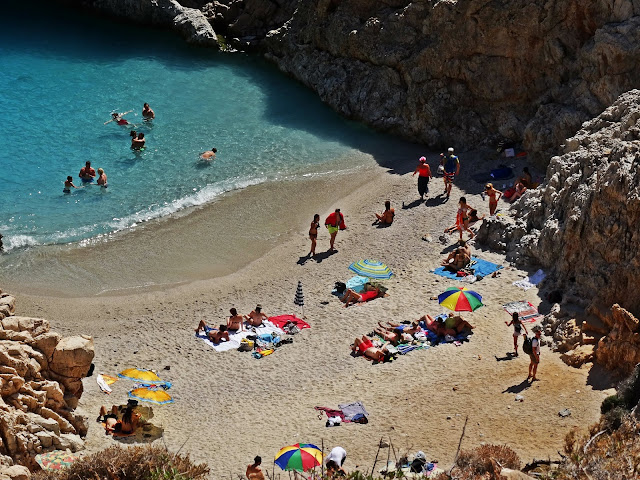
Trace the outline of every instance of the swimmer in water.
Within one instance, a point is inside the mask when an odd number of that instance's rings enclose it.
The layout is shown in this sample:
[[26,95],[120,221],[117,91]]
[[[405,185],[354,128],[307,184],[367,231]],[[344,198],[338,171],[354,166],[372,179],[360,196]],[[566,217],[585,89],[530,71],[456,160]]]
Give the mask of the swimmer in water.
[[122,118],[125,115],[132,112],[134,110],[132,110],[122,113],[114,112],[111,114],[112,118],[108,121],[104,123],[105,125],[111,122],[115,122],[119,125],[129,125],[129,123],[126,119]]
[[107,176],[102,168],[98,168],[98,177],[97,184],[104,188],[108,187],[107,178]]
[[155,118],[155,114],[153,110],[150,107],[148,103],[144,103],[142,113],[143,118],[146,120],[150,120]]
[[142,133],[137,134],[137,132],[131,130],[130,135],[132,137],[131,144],[131,148],[135,150],[139,150],[145,146],[146,139],[145,141],[144,137],[144,134]]
[[216,156],[217,150],[216,148],[213,148],[209,151],[205,151],[200,154],[200,158],[203,160],[210,161],[214,160]]
[[84,167],[80,170],[79,175],[83,183],[88,183],[93,182],[93,181],[96,176],[96,174],[95,170],[91,167],[91,162],[87,161]]
[[83,187],[78,187],[73,184],[72,180],[72,176],[67,176],[67,178],[65,182],[64,183],[63,193],[71,193],[71,188],[81,188]]

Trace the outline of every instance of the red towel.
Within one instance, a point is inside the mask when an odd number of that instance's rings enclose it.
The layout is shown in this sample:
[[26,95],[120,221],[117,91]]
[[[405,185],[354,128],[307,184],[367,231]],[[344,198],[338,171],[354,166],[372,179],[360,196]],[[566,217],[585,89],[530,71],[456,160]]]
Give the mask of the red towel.
[[277,316],[270,317],[267,319],[277,327],[281,329],[287,322],[291,322],[295,324],[299,329],[311,328],[308,323],[298,318],[294,315],[281,315]]

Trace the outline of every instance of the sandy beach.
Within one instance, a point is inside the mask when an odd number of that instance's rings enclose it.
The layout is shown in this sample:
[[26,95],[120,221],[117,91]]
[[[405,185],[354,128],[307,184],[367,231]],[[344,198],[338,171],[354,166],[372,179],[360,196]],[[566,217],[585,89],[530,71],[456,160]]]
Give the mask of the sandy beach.
[[[239,240],[233,253],[247,259],[237,271],[221,270],[216,278],[198,279],[169,287],[97,296],[93,286],[67,297],[34,295],[27,289],[12,292],[18,297],[17,314],[47,318],[53,329],[65,335],[84,333],[95,337],[95,371],[113,374],[130,367],[153,369],[172,384],[173,405],[155,406],[152,423],[164,429],[163,441],[173,452],[179,449],[211,467],[213,478],[241,474],[256,454],[263,457],[263,467],[271,472],[273,455],[283,446],[299,442],[324,444],[326,450],[341,444],[348,452],[345,468],[371,470],[379,439],[391,440],[397,452],[421,451],[444,467],[452,463],[466,416],[468,421],[462,447],[468,448],[484,442],[510,445],[524,461],[557,456],[567,432],[576,425],[585,428],[598,419],[601,400],[612,392],[609,378],[595,368],[574,369],[566,366],[555,353],[543,346],[538,382],[527,383],[528,356],[506,359],[512,348],[512,330],[503,323],[509,319],[501,304],[527,299],[545,313],[549,307],[534,287],[526,292],[511,283],[532,272],[509,267],[499,253],[474,249],[476,256],[506,266],[496,278],[486,278],[470,287],[482,295],[485,306],[463,316],[476,327],[470,341],[459,346],[447,344],[409,353],[389,363],[374,365],[362,358],[351,358],[349,346],[356,337],[372,331],[377,322],[412,320],[426,313],[436,315],[444,310],[431,297],[461,283],[429,273],[451,249],[457,234],[445,245],[437,241],[444,228],[454,223],[457,200],[462,194],[480,214],[488,214],[488,203],[480,198],[481,186],[469,177],[482,166],[480,154],[461,153],[462,173],[449,202],[442,202],[442,178],[432,179],[427,205],[418,203],[414,158],[395,164],[393,172],[381,166],[370,166],[357,182],[318,180],[311,191],[280,195],[278,217],[284,217],[290,229],[273,241],[255,245],[247,241],[252,227],[243,220],[233,227]],[[294,336],[294,342],[259,360],[241,351],[218,353],[193,335],[199,319],[221,324],[231,306],[246,314],[260,302],[268,316],[300,312],[293,302],[298,280],[303,282],[306,318],[312,328]],[[383,283],[389,288],[389,296],[346,309],[331,293],[334,282],[352,277],[347,265],[364,257],[386,262],[396,275]],[[86,451],[95,452],[115,442],[95,421],[100,404],[124,403],[132,382],[118,381],[111,396],[100,392],[94,376],[85,379],[85,391],[78,410],[90,420]],[[347,230],[338,234],[335,255],[321,254],[317,260],[305,258],[309,248],[307,229],[315,208],[323,219],[338,206],[346,216]],[[331,406],[361,400],[369,413],[368,425],[351,424],[327,428],[313,406]],[[135,251],[148,251],[145,234],[122,239],[136,244],[119,254],[118,242],[93,248],[107,249],[109,258],[116,258],[123,278],[136,269]],[[175,246],[188,241],[193,215],[217,215],[220,209],[210,205],[189,216],[174,219],[174,233],[153,236]],[[381,212],[387,198],[396,210],[396,220],[390,228],[373,227],[374,212]],[[155,270],[177,263],[174,249],[153,246]],[[317,252],[325,252],[329,245],[328,232],[320,227]],[[387,449],[381,452],[376,470],[386,462]],[[197,260],[205,265],[214,253],[208,252]],[[572,413],[565,419],[557,413],[567,407]],[[437,155],[428,155],[434,172]],[[153,262],[145,259],[144,265],[154,272]],[[516,393],[524,396],[524,402],[515,402]],[[509,205],[500,201],[499,207],[504,213]],[[427,233],[434,241],[421,240]],[[223,242],[236,242],[232,235]]]

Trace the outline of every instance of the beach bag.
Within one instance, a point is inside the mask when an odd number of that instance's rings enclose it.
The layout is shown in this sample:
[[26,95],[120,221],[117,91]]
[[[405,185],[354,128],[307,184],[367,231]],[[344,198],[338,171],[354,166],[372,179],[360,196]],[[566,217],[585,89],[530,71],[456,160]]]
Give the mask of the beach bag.
[[532,338],[525,336],[525,337],[522,348],[524,353],[528,354],[532,354],[533,352],[532,342]]

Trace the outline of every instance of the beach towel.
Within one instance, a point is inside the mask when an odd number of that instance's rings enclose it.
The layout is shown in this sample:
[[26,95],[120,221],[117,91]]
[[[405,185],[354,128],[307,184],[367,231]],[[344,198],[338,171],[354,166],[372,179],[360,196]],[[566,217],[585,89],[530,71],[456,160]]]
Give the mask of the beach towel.
[[541,268],[532,275],[529,276],[524,279],[513,282],[513,285],[517,286],[524,289],[525,291],[537,285],[545,279],[546,275]]
[[484,183],[496,181],[509,179],[514,176],[512,168],[506,167],[501,167],[488,171],[482,172],[472,175],[473,180],[479,183]]
[[116,382],[118,378],[110,375],[104,374],[98,374],[96,378],[97,383],[102,392],[109,394],[113,392],[111,388],[110,385]]
[[281,330],[284,326],[284,325],[290,322],[294,323],[300,330],[312,327],[306,322],[298,318],[294,315],[278,315],[280,316],[269,317],[268,321]]
[[[326,413],[327,417],[337,417],[341,418],[342,422],[346,422],[345,416],[341,409],[332,409],[328,407],[316,406],[315,405],[315,410]],[[322,414],[321,412],[318,416],[319,419],[322,419]]]
[[[472,256],[470,265],[464,269],[472,272],[471,275],[477,279],[477,277],[483,278],[503,268],[503,266]],[[465,277],[457,275],[457,272],[452,272],[445,270],[445,267],[439,267],[432,271],[434,274],[448,278],[458,280],[464,280]]]
[[348,422],[353,420],[354,416],[361,414],[368,418],[368,414],[361,401],[351,402],[353,403],[339,404],[338,407],[344,416],[344,420]]
[[[361,276],[354,276],[348,280],[345,284],[347,289],[351,289],[357,293],[362,293],[364,290],[364,284],[369,282],[369,278]],[[337,296],[338,294],[337,290],[334,288],[331,293]]]
[[239,348],[242,339],[247,337],[249,335],[258,335],[256,336],[272,334],[279,335],[285,334],[282,330],[267,320],[263,322],[263,326],[259,327],[253,327],[249,330],[241,331],[229,335],[229,341],[215,344],[209,340],[206,333],[198,333],[196,336],[201,339],[210,346],[217,352],[222,352]]
[[529,302],[525,301],[517,301],[515,302],[510,302],[503,305],[504,310],[511,315],[515,312],[517,312],[520,320],[523,322],[534,323],[540,315],[536,307]]

